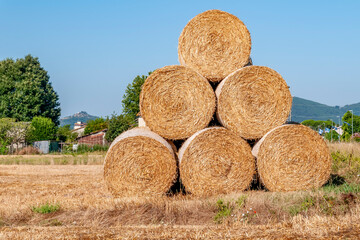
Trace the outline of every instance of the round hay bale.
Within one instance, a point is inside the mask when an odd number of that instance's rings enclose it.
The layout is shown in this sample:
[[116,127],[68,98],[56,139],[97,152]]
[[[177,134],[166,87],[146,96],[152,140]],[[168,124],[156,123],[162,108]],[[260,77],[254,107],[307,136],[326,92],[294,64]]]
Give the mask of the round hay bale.
[[179,38],[178,49],[178,54],[181,65],[188,66],[194,69],[210,81],[217,82],[223,79],[232,72],[246,65],[249,59],[251,50],[251,41],[250,34],[244,23],[235,16],[226,12],[218,10],[209,10],[198,15],[189,21],[183,30]]
[[220,83],[216,90],[217,101],[218,105],[217,112],[217,117],[220,123],[225,127],[237,133],[242,137],[249,140],[258,139],[265,135],[270,130],[285,123],[291,110],[292,98],[288,87],[284,79],[275,71],[267,67],[259,66],[249,66],[240,69],[231,74]]
[[149,128],[164,138],[176,140],[180,139],[184,139],[189,137],[196,132],[206,127],[209,123],[215,111],[216,99],[214,92],[209,82],[199,74],[193,70],[187,67],[174,65],[164,67],[153,72],[146,80],[142,88],[140,96],[140,107],[141,115]]
[[204,129],[198,132],[185,141],[178,154],[179,160],[180,176],[182,183],[185,187],[186,191],[197,196],[207,196],[219,194],[225,194],[235,192],[239,192],[245,190],[250,184],[255,171],[255,160],[251,153],[251,148],[247,142],[227,129],[220,127],[213,127]]
[[172,148],[168,142],[155,133],[150,131],[150,129],[141,127],[132,129],[123,133],[116,138],[111,145],[106,155],[104,165],[104,177],[110,192],[116,197],[152,196],[163,195],[168,191],[177,178],[177,165]]
[[257,167],[260,178],[265,187],[271,191],[290,191],[305,190],[322,186],[328,179],[330,175],[332,162],[329,150],[323,138],[315,131],[303,125],[284,125],[275,128],[265,135],[254,147],[252,151],[253,155],[257,158]]

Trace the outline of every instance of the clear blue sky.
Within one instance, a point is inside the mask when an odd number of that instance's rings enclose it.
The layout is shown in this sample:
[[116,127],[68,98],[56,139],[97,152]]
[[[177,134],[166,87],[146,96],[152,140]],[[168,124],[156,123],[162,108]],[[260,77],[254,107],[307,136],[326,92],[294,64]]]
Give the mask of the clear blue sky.
[[186,23],[197,14],[210,9],[219,9],[236,15],[248,26],[252,39],[252,56],[254,64],[271,67],[280,73],[285,79],[290,87],[292,95],[334,106],[360,102],[360,13],[360,1],[209,1],[39,1],[0,0],[0,60],[7,58],[21,58],[28,54],[38,57],[42,65],[48,72],[55,91],[59,94],[63,117],[83,110],[93,115],[106,116],[114,112],[121,113],[121,101],[127,85],[138,75],[146,74],[150,71],[168,65],[179,64],[177,56],[178,37]]

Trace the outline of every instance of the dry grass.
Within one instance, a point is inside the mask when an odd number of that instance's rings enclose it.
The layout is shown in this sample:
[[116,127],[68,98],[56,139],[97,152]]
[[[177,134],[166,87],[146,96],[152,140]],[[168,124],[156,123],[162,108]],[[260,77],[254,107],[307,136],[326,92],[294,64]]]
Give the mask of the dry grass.
[[17,165],[21,164],[32,165],[69,165],[67,164],[76,165],[102,165],[105,158],[105,153],[94,154],[72,155],[24,155],[20,156],[14,155],[0,155],[0,165]]
[[[103,169],[101,165],[0,165],[0,239],[125,239],[167,239],[171,238],[184,239],[237,239],[242,238],[255,239],[334,238],[357,238],[360,233],[360,176],[360,160],[354,157],[350,166],[347,158],[336,155],[333,172],[337,177],[333,178],[333,185],[328,185],[317,190],[282,193],[267,192],[262,190],[248,191],[238,194],[224,195],[208,198],[200,198],[187,195],[179,195],[150,199],[140,198],[114,199],[107,189],[103,177]],[[47,204],[60,206],[59,210],[46,214],[37,213],[31,210],[35,206]]]
[[354,142],[346,143],[348,142],[336,142],[332,143],[328,142],[328,145],[331,152],[337,152],[337,151],[344,154],[352,154],[354,158],[355,157],[360,157],[360,143]]
[[16,155],[30,155],[41,154],[40,150],[38,150],[38,149],[31,146],[28,146],[20,150],[15,152]]

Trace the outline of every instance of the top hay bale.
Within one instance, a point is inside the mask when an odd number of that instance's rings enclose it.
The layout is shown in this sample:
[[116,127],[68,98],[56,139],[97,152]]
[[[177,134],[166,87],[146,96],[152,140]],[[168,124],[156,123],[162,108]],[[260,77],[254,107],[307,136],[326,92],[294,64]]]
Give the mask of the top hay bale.
[[331,159],[330,152],[325,142],[317,132],[303,125],[284,125],[273,129],[264,136],[254,147],[252,151],[253,155],[257,158],[257,165],[260,178],[264,185],[271,191],[288,191],[307,190],[313,188],[317,188],[323,185],[329,178],[331,170]]
[[153,72],[146,80],[142,88],[140,96],[140,107],[141,115],[149,128],[153,131],[165,138],[175,140],[188,138],[196,132],[206,127],[210,122],[215,111],[216,101],[215,94],[209,82],[199,74],[190,68],[182,66],[167,66]]
[[110,192],[116,197],[122,197],[157,196],[164,195],[170,188],[177,179],[177,165],[175,156],[171,145],[165,140],[155,133],[144,127],[140,127],[129,130],[121,134],[114,140],[109,149],[105,158],[104,167],[104,178]]
[[226,77],[218,86],[216,90],[217,102],[217,117],[220,123],[225,127],[237,133],[242,137],[246,139],[259,139],[272,129],[285,123],[289,115],[291,108],[292,98],[288,87],[285,81],[279,73],[267,67],[259,66],[248,66],[238,70]]
[[223,79],[232,72],[246,65],[249,60],[251,49],[251,41],[250,34],[243,22],[233,15],[219,10],[209,10],[198,15],[189,21],[183,30],[179,38],[178,49],[178,53],[180,64],[186,66],[193,68],[210,81],[217,82]]

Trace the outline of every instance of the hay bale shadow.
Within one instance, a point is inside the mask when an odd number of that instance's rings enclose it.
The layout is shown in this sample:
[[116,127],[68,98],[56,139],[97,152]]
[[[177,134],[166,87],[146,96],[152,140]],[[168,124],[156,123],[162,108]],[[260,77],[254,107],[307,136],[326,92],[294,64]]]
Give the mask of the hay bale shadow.
[[268,191],[263,184],[262,184],[259,176],[258,173],[255,173],[253,177],[253,179],[250,185],[247,190],[254,191],[260,191],[258,190],[264,191]]
[[345,178],[340,176],[341,175],[335,174],[331,174],[329,180],[323,185],[326,186],[339,186],[345,184],[346,182]]

